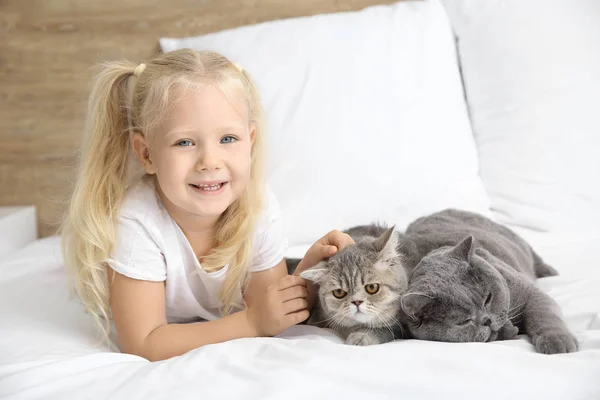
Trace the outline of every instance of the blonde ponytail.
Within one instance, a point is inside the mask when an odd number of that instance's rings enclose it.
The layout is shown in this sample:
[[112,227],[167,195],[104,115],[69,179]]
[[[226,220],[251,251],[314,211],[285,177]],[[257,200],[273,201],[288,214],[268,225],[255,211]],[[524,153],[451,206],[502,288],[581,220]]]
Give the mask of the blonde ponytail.
[[129,141],[126,97],[128,79],[132,74],[136,65],[126,62],[106,64],[94,81],[89,101],[86,125],[81,151],[79,170],[67,215],[62,225],[62,246],[65,264],[80,298],[94,318],[97,324],[103,327],[103,331],[107,334],[109,327],[108,284],[103,260],[107,258],[115,241],[114,221],[126,188],[125,176],[127,172],[129,153]]

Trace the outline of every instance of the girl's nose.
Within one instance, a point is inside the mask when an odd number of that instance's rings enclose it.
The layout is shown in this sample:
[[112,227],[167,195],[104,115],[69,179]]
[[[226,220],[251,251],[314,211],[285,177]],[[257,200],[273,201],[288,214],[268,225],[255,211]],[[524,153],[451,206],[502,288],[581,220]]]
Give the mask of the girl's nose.
[[214,149],[205,148],[202,153],[199,157],[197,161],[196,169],[200,171],[219,169],[221,161],[221,158],[219,154],[218,150]]

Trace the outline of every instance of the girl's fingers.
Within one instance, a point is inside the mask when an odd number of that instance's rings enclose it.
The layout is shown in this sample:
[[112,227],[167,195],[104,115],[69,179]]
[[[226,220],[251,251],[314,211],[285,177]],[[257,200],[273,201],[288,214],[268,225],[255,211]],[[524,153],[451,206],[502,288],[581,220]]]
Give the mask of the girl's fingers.
[[301,298],[306,298],[308,295],[308,291],[306,287],[302,286],[295,286],[282,291],[281,290],[282,299],[283,303],[294,299]]
[[317,243],[318,244],[313,245],[306,254],[303,260],[303,265],[313,266],[319,263],[319,262],[332,256],[337,252],[337,247],[332,245],[325,245]]
[[306,280],[298,276],[294,275],[288,275],[279,280],[277,284],[277,290],[282,291],[294,286],[306,286]]
[[336,249],[342,249],[347,246],[356,243],[349,235],[338,230],[333,230],[323,237],[318,242],[324,245],[332,245],[336,247]]
[[291,313],[285,316],[288,326],[290,326],[298,324],[308,319],[310,315],[309,311],[307,310],[302,310],[302,311]]
[[328,245],[323,247],[323,252],[324,258],[326,258],[330,257],[336,253],[338,249],[337,248],[337,247],[332,245]]
[[297,298],[283,303],[283,309],[285,314],[289,314],[301,311],[306,309],[308,305],[306,299],[302,298]]

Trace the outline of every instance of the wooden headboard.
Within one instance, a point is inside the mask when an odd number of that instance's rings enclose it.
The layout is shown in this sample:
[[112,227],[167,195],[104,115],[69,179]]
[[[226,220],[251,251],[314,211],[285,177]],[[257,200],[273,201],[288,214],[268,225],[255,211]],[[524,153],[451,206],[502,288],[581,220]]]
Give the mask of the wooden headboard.
[[216,0],[200,1],[178,0],[89,0],[83,1],[61,0],[5,0],[0,2],[0,159],[0,205],[36,205],[38,212],[38,226],[41,237],[54,234],[58,220],[64,210],[75,171],[76,156],[82,133],[88,90],[95,71],[91,67],[102,61],[125,58],[139,63],[159,51],[158,40],[160,36],[179,37],[197,35],[269,20],[341,11],[358,10],[370,5],[394,3],[394,0]]

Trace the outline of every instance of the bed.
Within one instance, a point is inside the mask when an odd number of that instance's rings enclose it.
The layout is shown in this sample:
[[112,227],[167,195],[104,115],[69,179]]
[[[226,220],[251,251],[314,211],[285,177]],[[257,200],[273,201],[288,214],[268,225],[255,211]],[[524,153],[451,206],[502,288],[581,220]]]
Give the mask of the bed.
[[[599,125],[594,107],[600,104],[600,8],[595,0],[532,0],[528,1],[424,0],[382,5],[358,11],[291,18],[234,28],[233,23],[216,26],[212,34],[166,32],[163,28],[159,44],[163,52],[184,47],[218,50],[243,66],[256,80],[266,111],[269,129],[269,184],[280,202],[290,246],[287,255],[301,258],[311,242],[328,230],[375,221],[391,223],[401,230],[415,217],[451,206],[483,213],[519,232],[561,275],[539,280],[539,286],[560,304],[567,324],[581,343],[579,352],[549,356],[536,353],[527,337],[502,342],[457,344],[407,340],[368,347],[349,347],[328,330],[300,324],[273,338],[242,339],[196,349],[182,356],[154,363],[100,343],[91,318],[69,294],[57,236],[41,221],[43,237],[0,258],[0,399],[162,399],[166,398],[343,399],[504,399],[508,398],[589,400],[600,399],[600,203]],[[11,155],[6,171],[8,187],[23,161]],[[25,168],[33,177],[44,178],[38,163]],[[20,200],[27,199],[24,183],[12,191]],[[73,140],[54,137],[56,144]],[[35,192],[44,208],[42,192]]]
[[[580,341],[580,352],[551,356],[536,354],[528,339],[488,343],[456,344],[409,340],[370,347],[354,347],[345,345],[329,331],[309,326],[296,326],[275,338],[243,339],[197,349],[182,356],[161,362],[151,363],[139,357],[118,353],[105,346],[96,346],[94,326],[90,317],[68,296],[58,238],[52,237],[39,240],[0,261],[0,355],[0,399],[158,399],[233,398],[270,399],[330,398],[435,399],[443,398],[478,399],[504,399],[514,396],[527,399],[591,400],[600,398],[600,259],[596,251],[600,237],[562,238],[548,236],[534,240],[536,247],[561,272],[561,276],[541,279],[539,285],[561,305],[568,325]],[[291,248],[290,253],[303,252],[303,248]]]

